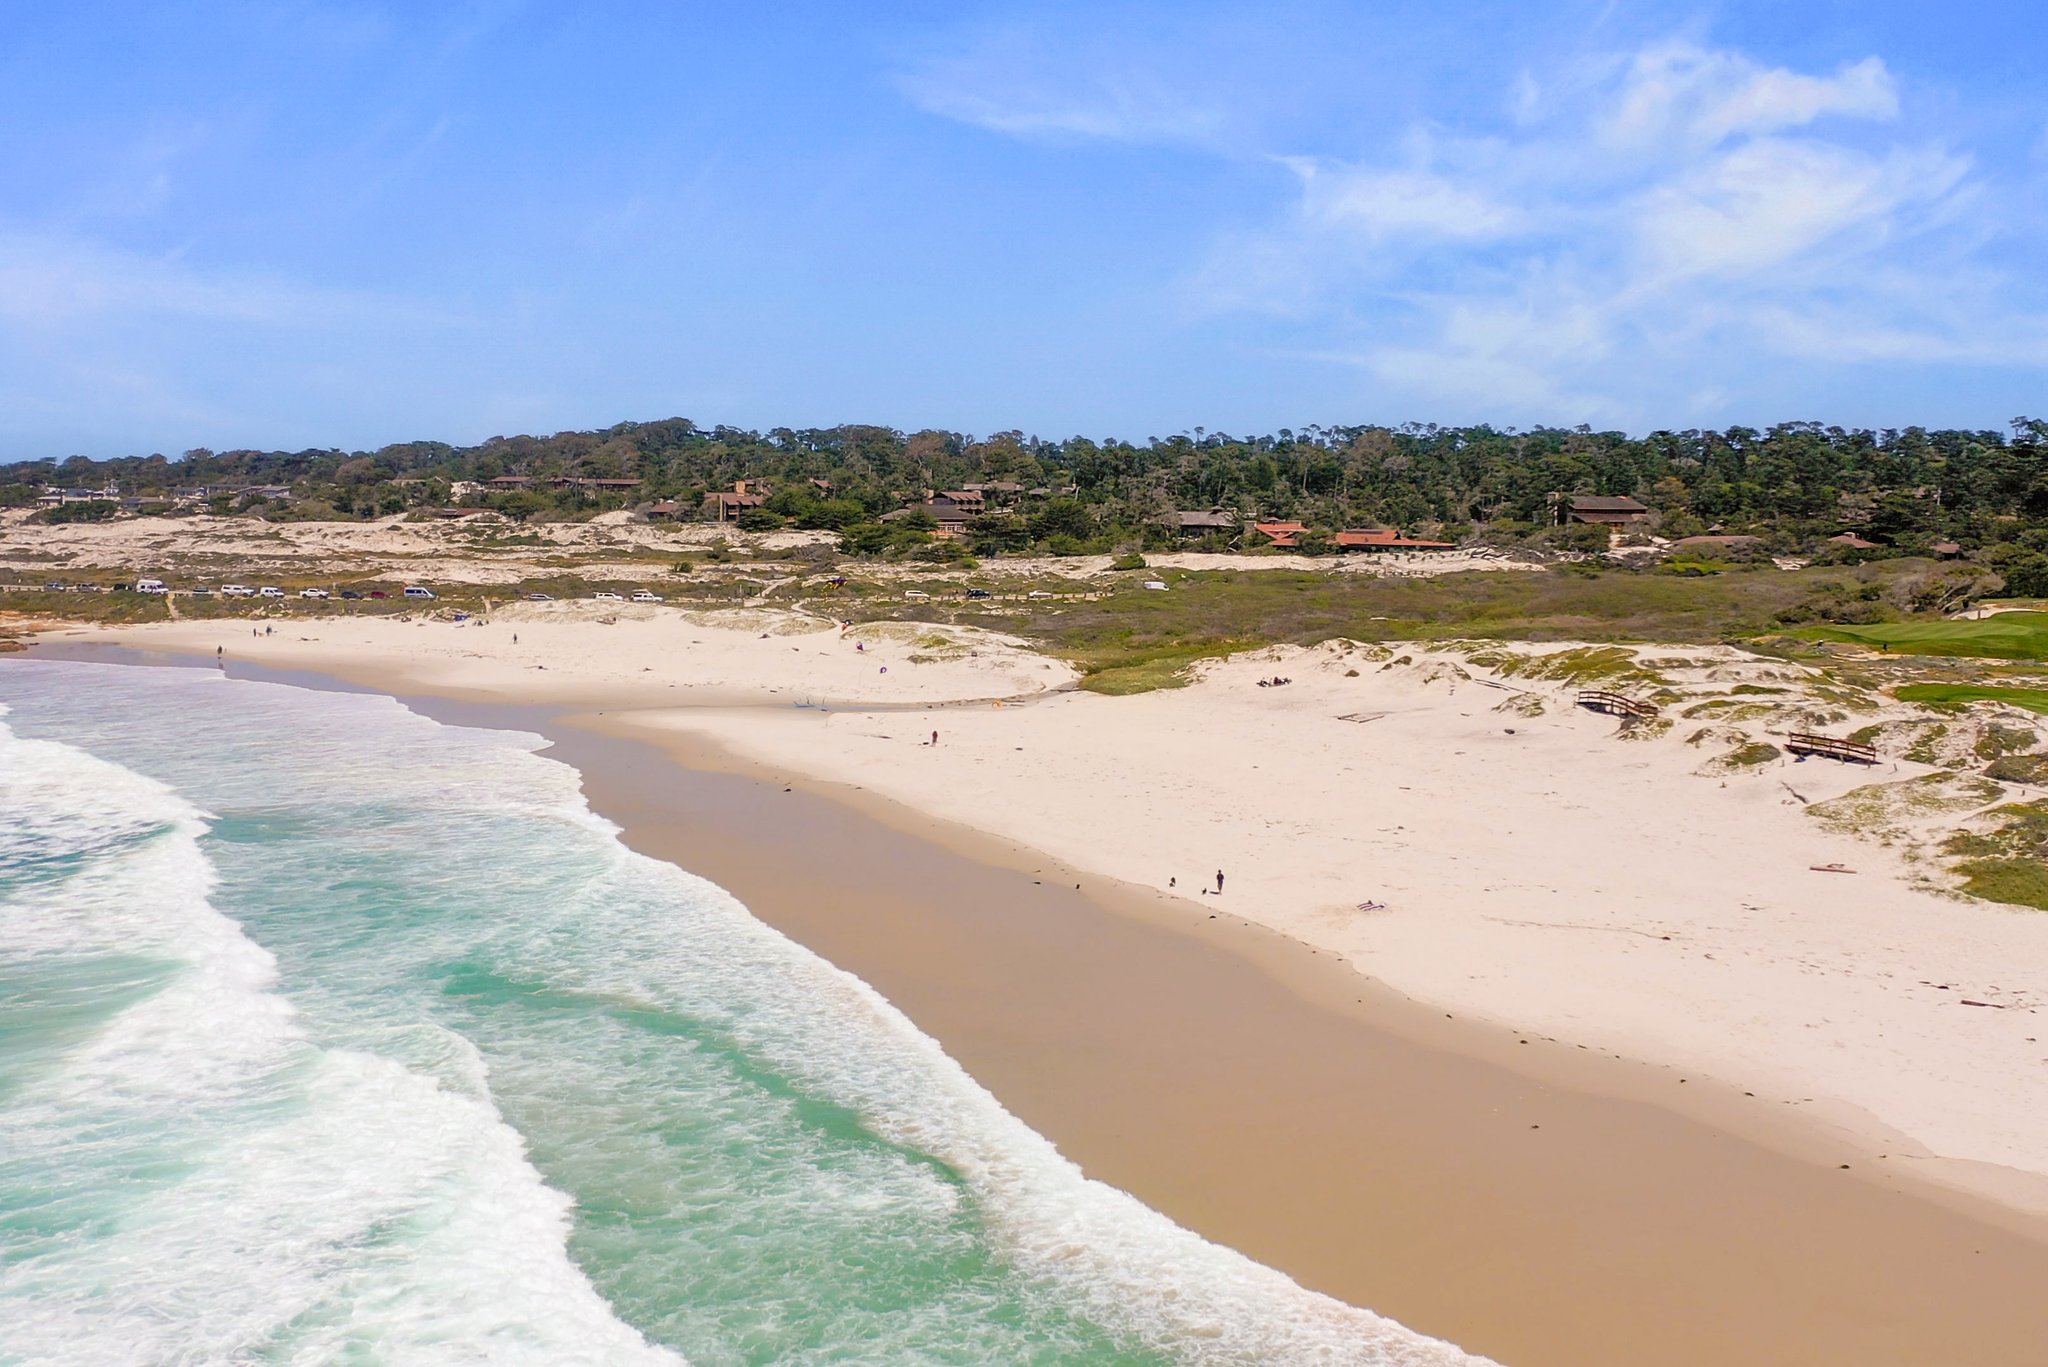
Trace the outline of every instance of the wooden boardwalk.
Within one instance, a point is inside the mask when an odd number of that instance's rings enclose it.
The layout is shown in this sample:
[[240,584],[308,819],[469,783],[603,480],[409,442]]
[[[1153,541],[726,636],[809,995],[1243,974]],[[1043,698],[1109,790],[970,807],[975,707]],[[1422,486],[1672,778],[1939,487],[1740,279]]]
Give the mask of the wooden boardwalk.
[[1652,704],[1602,690],[1584,690],[1577,694],[1576,705],[1633,720],[1651,719],[1659,715],[1659,708]]
[[1816,755],[1846,762],[1875,764],[1880,756],[1874,746],[1859,742],[1804,733],[1792,733],[1787,738],[1785,749],[1795,755]]

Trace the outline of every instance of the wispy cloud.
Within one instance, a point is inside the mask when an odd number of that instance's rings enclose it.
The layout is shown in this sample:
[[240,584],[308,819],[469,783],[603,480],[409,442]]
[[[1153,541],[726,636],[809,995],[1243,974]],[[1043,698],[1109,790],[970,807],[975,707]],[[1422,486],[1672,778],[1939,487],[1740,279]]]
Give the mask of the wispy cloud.
[[1109,35],[1099,35],[1080,51],[1065,49],[1041,29],[1017,26],[980,32],[910,60],[895,75],[900,92],[926,112],[1014,137],[1043,140],[1092,139],[1151,144],[1212,144],[1227,125],[1223,107],[1191,92],[1153,52],[1122,51]]
[[460,321],[447,311],[398,297],[305,284],[277,274],[248,269],[208,269],[193,265],[178,253],[142,253],[73,235],[0,231],[0,322],[55,330],[146,317],[174,317],[277,328],[312,329],[380,320],[443,325]]
[[1742,379],[1771,364],[1859,365],[1910,360],[2020,366],[2042,364],[2048,327],[1980,259],[1984,234],[1969,211],[1985,196],[1968,155],[1905,124],[1896,78],[1873,56],[1819,75],[1763,65],[1738,52],[1670,42],[1584,64],[1548,89],[1529,77],[1516,87],[1496,129],[1455,133],[1422,124],[1407,131],[1398,157],[1376,162],[1290,156],[1292,204],[1264,229],[1227,238],[1190,283],[1199,308],[1271,312],[1344,341],[1313,350],[1365,370],[1387,390],[1516,416],[1667,419],[1743,389]]

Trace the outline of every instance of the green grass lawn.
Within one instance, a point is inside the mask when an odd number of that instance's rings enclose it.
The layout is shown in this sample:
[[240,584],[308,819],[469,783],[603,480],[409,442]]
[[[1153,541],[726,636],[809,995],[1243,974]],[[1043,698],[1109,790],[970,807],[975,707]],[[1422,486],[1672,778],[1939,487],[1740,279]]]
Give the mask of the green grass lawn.
[[1936,703],[1961,703],[1983,700],[2002,702],[2043,715],[2048,715],[2048,689],[2019,688],[1979,685],[1921,683],[1902,686],[1894,692],[1901,701]]
[[2019,611],[1973,620],[1918,620],[1855,626],[1808,627],[1787,634],[1806,639],[1839,641],[1886,649],[1893,653],[2034,660],[2048,660],[2048,612]]

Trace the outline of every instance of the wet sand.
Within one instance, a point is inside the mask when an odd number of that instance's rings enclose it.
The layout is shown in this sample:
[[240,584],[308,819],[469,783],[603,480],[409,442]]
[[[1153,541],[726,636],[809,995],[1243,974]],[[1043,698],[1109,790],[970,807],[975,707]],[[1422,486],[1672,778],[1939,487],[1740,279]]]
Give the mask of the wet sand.
[[[621,825],[629,845],[722,883],[768,922],[875,985],[1012,1109],[1096,1177],[1312,1286],[1518,1367],[1602,1367],[1606,1364],[2009,1364],[2041,1360],[2048,1335],[2048,1238],[2012,1212],[1866,1170],[1816,1126],[1668,1071],[1457,1020],[1384,992],[1326,957],[1228,918],[1196,922],[1145,893],[1092,879],[854,792],[781,781],[669,734],[653,745],[610,718],[410,696],[408,703],[445,721],[539,730],[582,773],[593,807]],[[236,667],[234,674],[323,686],[334,681]]]

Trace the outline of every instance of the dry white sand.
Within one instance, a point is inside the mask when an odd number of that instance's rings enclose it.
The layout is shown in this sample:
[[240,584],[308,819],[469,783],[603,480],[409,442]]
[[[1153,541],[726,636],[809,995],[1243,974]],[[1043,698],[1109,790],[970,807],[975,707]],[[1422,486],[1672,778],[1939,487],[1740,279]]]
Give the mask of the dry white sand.
[[[603,625],[586,604],[517,604],[484,626],[369,618],[291,624],[254,639],[246,622],[177,623],[81,633],[84,640],[193,651],[487,697],[569,701],[634,712],[643,725],[703,732],[751,759],[827,782],[850,784],[1118,879],[1179,894],[1191,918],[1242,916],[1337,953],[1394,988],[1445,1008],[1722,1082],[1854,1135],[1871,1160],[1989,1194],[2039,1214],[2048,1200],[2048,915],[1939,894],[1902,852],[1826,828],[1805,805],[1930,771],[1889,759],[1876,769],[1784,760],[1720,773],[1708,750],[1686,745],[1683,726],[1653,740],[1619,739],[1615,720],[1571,707],[1571,686],[1501,681],[1456,653],[1386,652],[1346,645],[1268,651],[1207,667],[1194,687],[1121,699],[1064,691],[1024,705],[988,702],[1069,682],[1069,671],[1003,639],[965,629],[903,625],[854,629],[773,613],[696,618],[667,608],[616,609]],[[1688,650],[1690,677],[1732,679],[1756,665],[1732,651]]]

